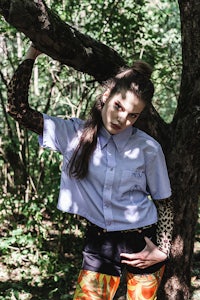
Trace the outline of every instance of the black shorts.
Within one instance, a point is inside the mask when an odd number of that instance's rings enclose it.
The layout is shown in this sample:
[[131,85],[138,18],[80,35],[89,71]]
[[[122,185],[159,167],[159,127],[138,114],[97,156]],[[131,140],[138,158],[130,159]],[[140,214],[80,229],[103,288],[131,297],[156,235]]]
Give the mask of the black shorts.
[[146,228],[139,231],[124,231],[106,232],[101,228],[95,225],[89,224],[86,231],[84,250],[83,248],[83,258],[82,269],[93,271],[100,273],[116,276],[121,276],[123,269],[126,268],[128,272],[135,274],[150,274],[155,272],[159,270],[166,262],[157,263],[145,269],[138,268],[129,266],[121,263],[121,259],[120,255],[122,252],[127,253],[135,253],[139,252],[145,248],[146,244],[144,237],[145,236],[149,237],[152,242],[156,244],[156,224]]

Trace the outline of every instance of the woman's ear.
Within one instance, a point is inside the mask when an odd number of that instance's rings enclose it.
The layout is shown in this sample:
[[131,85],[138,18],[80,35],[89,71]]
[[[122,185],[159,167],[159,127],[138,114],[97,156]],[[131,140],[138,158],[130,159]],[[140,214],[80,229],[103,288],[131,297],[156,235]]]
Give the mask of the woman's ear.
[[110,90],[107,90],[103,93],[102,97],[102,101],[104,104],[107,100],[110,94]]

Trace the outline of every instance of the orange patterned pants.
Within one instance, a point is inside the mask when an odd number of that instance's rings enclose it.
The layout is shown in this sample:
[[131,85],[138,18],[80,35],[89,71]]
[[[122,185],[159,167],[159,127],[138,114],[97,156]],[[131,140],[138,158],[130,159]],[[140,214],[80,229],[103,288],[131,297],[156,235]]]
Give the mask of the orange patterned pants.
[[[112,300],[116,292],[120,282],[120,277],[98,273],[96,272],[86,270],[82,270],[79,275],[76,289],[73,300]],[[165,266],[164,266],[159,270],[153,274],[149,274],[143,275],[139,274],[135,275],[130,273],[127,274],[127,300],[155,300],[158,287],[162,278]]]

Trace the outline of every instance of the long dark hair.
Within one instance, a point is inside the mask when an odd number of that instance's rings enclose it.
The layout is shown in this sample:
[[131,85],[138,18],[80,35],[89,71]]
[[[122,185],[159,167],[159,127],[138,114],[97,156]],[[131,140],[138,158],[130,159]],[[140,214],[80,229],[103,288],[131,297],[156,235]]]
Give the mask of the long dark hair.
[[[134,92],[133,93],[147,104],[151,103],[154,92],[154,88],[153,84],[150,79],[152,71],[151,67],[146,63],[142,61],[136,61],[131,68],[126,68],[120,69],[119,73],[114,77],[110,79],[104,83],[104,89],[109,91],[109,98],[116,94],[121,93],[125,93],[128,91]],[[104,104],[101,96],[97,100],[92,108],[88,119],[85,123],[84,129],[79,142],[72,156],[68,166],[68,171],[70,176],[79,179],[83,179],[87,175],[88,171],[89,160],[92,154],[96,147],[98,133],[102,125],[102,121],[101,112]]]

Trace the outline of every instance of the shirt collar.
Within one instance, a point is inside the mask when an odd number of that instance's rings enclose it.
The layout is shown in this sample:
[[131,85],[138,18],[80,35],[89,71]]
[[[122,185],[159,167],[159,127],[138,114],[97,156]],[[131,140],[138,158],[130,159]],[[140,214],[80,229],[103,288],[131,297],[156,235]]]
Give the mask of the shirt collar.
[[108,143],[112,136],[112,138],[119,152],[121,152],[122,151],[129,140],[132,134],[134,134],[136,130],[136,128],[131,126],[127,128],[120,133],[118,134],[112,135],[106,130],[104,126],[102,126],[100,130],[99,138],[101,147],[103,149]]
[[99,137],[101,148],[102,149],[106,146],[112,135],[106,130],[104,126],[103,125],[100,129],[99,133]]

